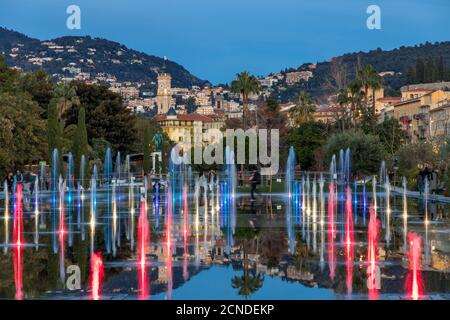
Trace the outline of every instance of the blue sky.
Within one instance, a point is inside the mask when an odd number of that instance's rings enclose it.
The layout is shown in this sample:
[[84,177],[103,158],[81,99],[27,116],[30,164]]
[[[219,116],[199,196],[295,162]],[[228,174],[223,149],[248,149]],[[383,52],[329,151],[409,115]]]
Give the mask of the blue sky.
[[[197,76],[215,83],[231,81],[236,73],[245,69],[257,75],[262,75],[307,62],[322,61],[343,53],[368,50],[377,48],[390,49],[405,45],[412,45],[427,41],[441,41],[450,40],[450,21],[449,17],[450,1],[444,0],[232,0],[0,0],[0,25],[40,39],[48,39],[64,35],[88,35],[105,38],[122,43],[131,48],[151,54],[165,56],[181,64]],[[71,4],[80,5],[82,17],[82,30],[67,30],[66,25],[66,7]],[[382,30],[369,30],[366,26],[366,10],[371,3],[381,7]]]

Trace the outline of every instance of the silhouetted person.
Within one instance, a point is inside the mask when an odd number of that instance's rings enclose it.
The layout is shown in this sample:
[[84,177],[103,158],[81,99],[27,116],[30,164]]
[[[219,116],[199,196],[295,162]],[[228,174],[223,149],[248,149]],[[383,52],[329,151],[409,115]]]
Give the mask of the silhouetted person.
[[14,180],[14,177],[13,172],[9,172],[6,178],[8,190],[10,194],[13,190]]
[[24,181],[23,175],[20,170],[18,170],[16,171],[15,180],[17,184],[22,184]]
[[251,187],[251,198],[253,202],[255,199],[255,192],[257,191],[257,187],[260,183],[261,181],[261,177],[258,171],[259,170],[254,170],[251,179],[250,177]]

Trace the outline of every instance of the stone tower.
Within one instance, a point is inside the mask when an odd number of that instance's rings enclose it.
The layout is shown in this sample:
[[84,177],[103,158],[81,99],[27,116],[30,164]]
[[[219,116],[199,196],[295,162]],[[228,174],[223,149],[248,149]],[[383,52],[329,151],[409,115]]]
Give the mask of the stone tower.
[[159,73],[157,80],[158,84],[157,93],[157,97],[158,114],[166,114],[169,110],[172,99],[171,80],[171,75],[166,71],[164,66],[161,73]]

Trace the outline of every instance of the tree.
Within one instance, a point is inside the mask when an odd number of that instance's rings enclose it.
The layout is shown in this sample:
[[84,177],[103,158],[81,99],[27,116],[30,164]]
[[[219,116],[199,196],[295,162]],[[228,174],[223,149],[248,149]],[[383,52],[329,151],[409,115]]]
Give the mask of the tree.
[[14,166],[19,167],[26,164],[30,164],[46,158],[47,154],[47,146],[46,127],[45,120],[40,118],[42,110],[35,101],[30,100],[29,96],[22,94],[15,95],[8,93],[0,93],[0,172],[4,172],[9,169],[12,169]]
[[[123,105],[122,98],[117,94],[112,92],[105,86],[89,85],[79,82],[73,84],[77,89],[78,97],[80,101],[80,105],[84,106],[86,110],[86,125],[89,145],[93,145],[93,139],[104,140],[110,143],[112,149],[119,151],[123,154],[132,151],[133,147],[137,138],[137,133],[135,127],[136,117]],[[79,105],[73,104],[68,110],[65,115],[66,125],[77,124]]]
[[416,69],[415,67],[416,73],[415,71],[416,77],[416,82],[419,83],[424,83],[425,81],[425,64],[424,60],[420,57],[419,57],[416,62]]
[[404,134],[400,125],[399,121],[393,118],[385,119],[382,123],[377,125],[375,129],[375,133],[379,136],[380,140],[384,147],[387,153],[393,156],[398,149],[402,144]]
[[256,77],[252,75],[247,71],[243,71],[243,72],[236,74],[236,79],[232,81],[231,86],[231,92],[237,93],[241,95],[243,103],[243,118],[244,130],[246,129],[247,113],[249,97],[252,94],[259,94],[261,89],[260,88],[260,84]]
[[327,130],[326,125],[320,122],[308,121],[290,130],[287,139],[287,146],[293,146],[296,151],[296,158],[301,166],[302,170],[310,170],[316,165],[321,165],[315,162],[317,153],[321,149],[326,141],[326,132]]
[[143,149],[143,167],[144,173],[149,173],[151,169],[150,148],[150,131],[149,126],[150,125],[146,124],[144,130]]
[[[87,157],[89,152],[89,148],[85,118],[85,108],[80,106],[78,113],[78,119],[77,128],[75,134],[72,148],[74,159],[75,176],[84,184],[85,177],[81,175],[81,158],[83,155]],[[84,172],[87,173],[87,162],[85,165]]]
[[60,158],[59,163],[62,164],[62,140],[61,142],[62,135],[62,131],[61,124],[59,121],[57,102],[56,99],[52,99],[48,105],[47,118],[47,127],[48,143],[48,147],[49,163],[52,163],[52,158],[53,150],[56,149],[59,151]]
[[416,185],[416,178],[419,173],[420,169],[427,165],[436,168],[438,164],[439,160],[439,155],[434,149],[433,144],[426,142],[421,142],[419,143],[405,144],[400,147],[396,153],[396,156],[398,160],[399,171],[399,175],[407,177],[409,183],[410,183],[409,187],[413,189]]
[[47,116],[46,115],[47,107],[51,100],[54,86],[48,76],[46,72],[40,69],[30,73],[25,73],[21,79],[21,85],[22,89],[30,94],[33,100],[37,102],[41,108],[45,111],[42,116],[43,118]]
[[436,81],[436,77],[437,73],[434,63],[433,59],[430,56],[427,60],[425,68],[424,82],[427,83],[431,83]]
[[76,85],[72,84],[73,83],[62,82],[55,87],[53,91],[53,98],[55,98],[57,102],[58,118],[60,121],[63,119],[63,115],[74,105],[79,105],[79,100],[77,94],[77,89]]
[[239,277],[237,276],[233,277],[231,283],[233,288],[239,289],[238,294],[247,298],[253,293],[262,287],[264,281],[264,277],[259,274],[255,275],[250,275],[249,269],[248,248],[252,241],[258,236],[259,230],[254,228],[246,227],[237,227],[235,235],[236,241],[240,243],[240,247],[243,253],[242,257],[243,267],[243,275]]
[[437,80],[440,81],[444,81],[445,79],[445,64],[444,60],[442,56],[439,56],[436,60],[436,64]]
[[295,106],[290,112],[291,118],[295,126],[299,126],[306,122],[312,120],[312,114],[316,108],[314,103],[309,96],[305,91],[301,91],[294,100]]
[[362,107],[362,101],[363,97],[365,94],[362,90],[362,83],[358,80],[357,79],[349,83],[348,88],[348,99],[350,103],[351,107],[352,119],[353,117],[355,127],[356,127],[358,123],[358,119],[365,113],[365,109],[363,108]]
[[381,87],[381,78],[373,67],[372,65],[365,65],[362,69],[357,72],[357,78],[361,85],[364,89],[364,104],[367,109],[368,105],[368,99],[369,89],[372,89],[372,94],[373,102],[372,109],[372,113],[374,116],[376,111],[375,108],[375,91]]
[[341,149],[345,150],[349,148],[351,152],[351,156],[352,172],[358,176],[374,174],[378,172],[381,162],[385,156],[385,149],[378,136],[365,133],[359,130],[350,130],[343,133],[339,133],[332,136],[328,139],[324,146],[324,151],[326,164],[330,163],[333,154],[338,154]]
[[333,58],[330,63],[330,74],[328,79],[327,80],[327,85],[333,92],[339,91],[345,88],[347,80],[347,72],[345,64],[343,61],[343,58]]

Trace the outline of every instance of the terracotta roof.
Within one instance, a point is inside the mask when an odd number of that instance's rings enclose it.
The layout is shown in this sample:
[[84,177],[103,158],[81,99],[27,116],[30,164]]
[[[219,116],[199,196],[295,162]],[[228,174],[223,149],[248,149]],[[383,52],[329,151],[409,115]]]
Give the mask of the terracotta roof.
[[416,88],[415,89],[411,89],[407,90],[409,89],[404,90],[404,92],[430,92],[428,93],[435,91],[435,90],[426,89]]
[[408,103],[420,101],[420,98],[413,98],[415,99],[411,99],[399,102],[399,103],[394,104],[394,108],[396,106],[404,105],[402,104],[408,104]]
[[[194,121],[209,122],[213,122],[213,119],[209,117],[195,113],[191,113],[189,114],[177,114],[176,116],[176,120],[181,121]],[[167,115],[163,114],[162,114],[155,116],[154,120],[158,121],[162,121],[167,120]]]
[[401,101],[401,97],[383,97],[385,98],[381,98],[377,99],[377,101],[381,101],[381,102],[385,101],[386,102],[397,102]]
[[445,109],[450,108],[450,104],[445,104],[447,105],[443,105],[434,109],[432,109],[431,108],[430,113],[432,112],[435,112],[440,111]]

